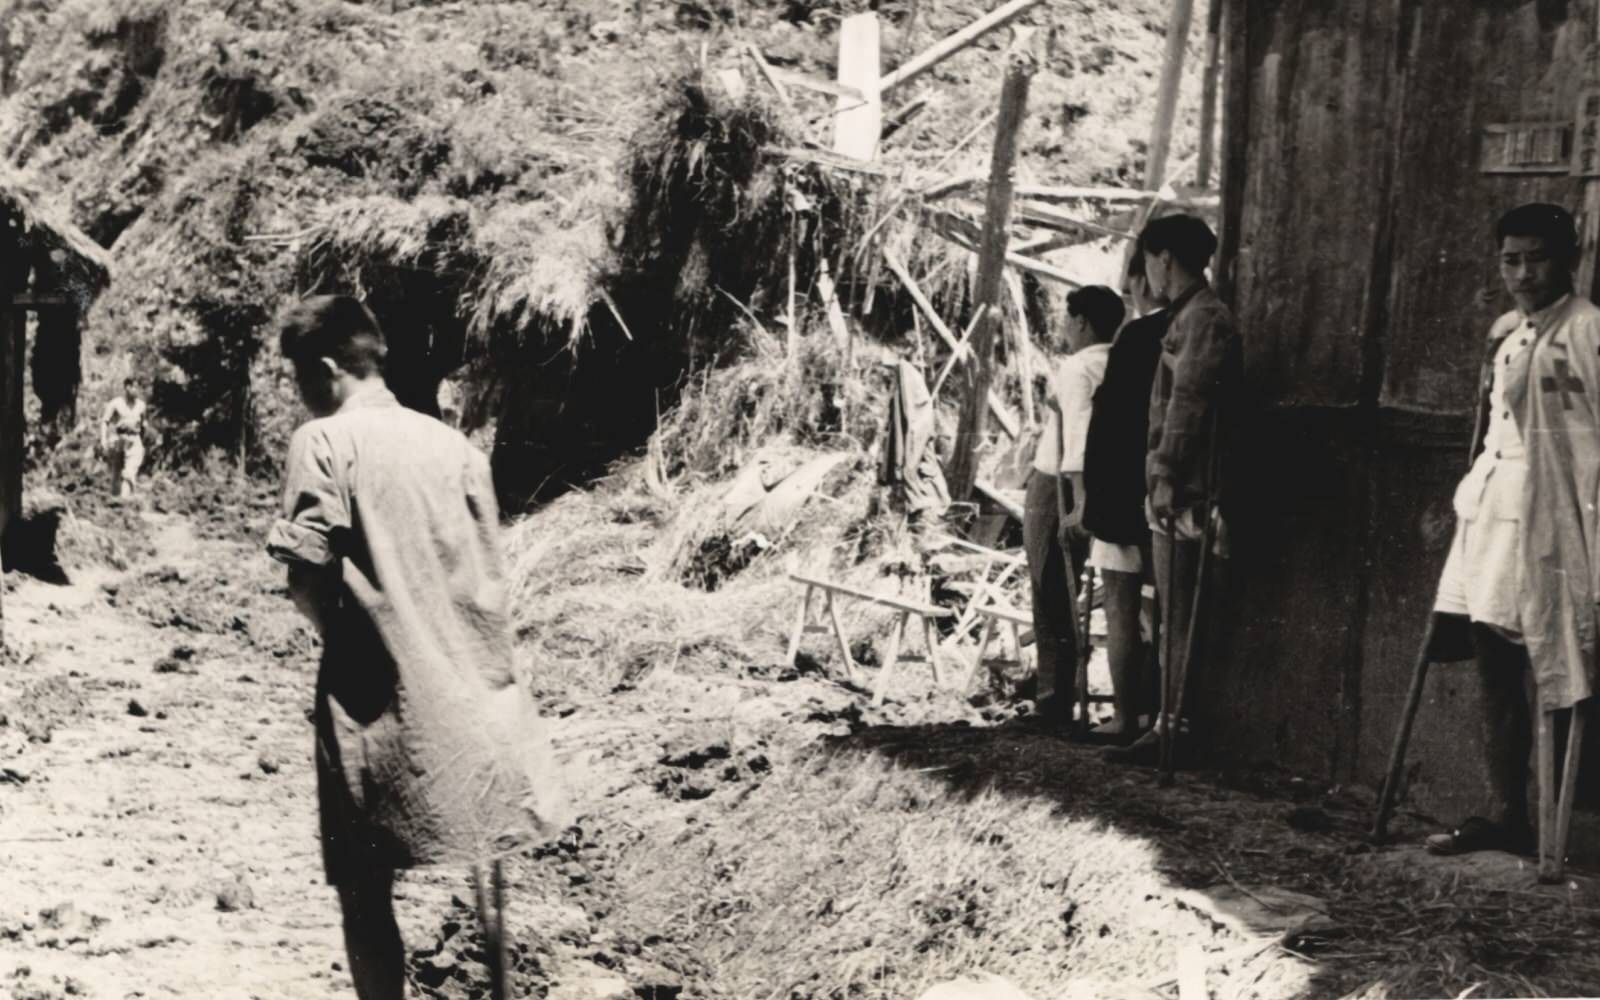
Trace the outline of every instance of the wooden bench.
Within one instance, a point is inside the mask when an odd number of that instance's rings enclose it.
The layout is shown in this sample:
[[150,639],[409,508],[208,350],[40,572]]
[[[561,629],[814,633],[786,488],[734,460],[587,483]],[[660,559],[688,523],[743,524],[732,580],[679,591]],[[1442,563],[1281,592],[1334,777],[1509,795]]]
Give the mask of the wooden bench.
[[[848,677],[857,682],[856,666],[850,651],[849,642],[834,604],[835,596],[858,600],[890,608],[898,612],[874,689],[873,705],[881,705],[885,698],[889,681],[900,661],[929,662],[936,684],[943,686],[944,680],[938,657],[938,647],[931,624],[934,620],[954,617],[948,609],[891,595],[874,593],[853,586],[798,572],[790,572],[790,579],[804,586],[805,590],[799,605],[790,639],[787,658],[792,665],[795,661],[803,635],[812,632],[830,632],[829,626],[810,624],[811,607],[814,594],[820,590]],[[912,614],[918,616],[922,623],[923,640],[927,651],[926,657],[908,656],[902,649],[905,632]]]

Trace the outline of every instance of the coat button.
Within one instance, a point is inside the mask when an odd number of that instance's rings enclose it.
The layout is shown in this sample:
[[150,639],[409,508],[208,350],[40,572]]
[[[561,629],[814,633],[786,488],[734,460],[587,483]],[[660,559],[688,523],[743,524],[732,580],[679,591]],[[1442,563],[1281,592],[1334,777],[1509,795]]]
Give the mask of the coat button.
[[1497,460],[1502,458],[1502,454],[1500,450],[1496,450],[1494,455]]

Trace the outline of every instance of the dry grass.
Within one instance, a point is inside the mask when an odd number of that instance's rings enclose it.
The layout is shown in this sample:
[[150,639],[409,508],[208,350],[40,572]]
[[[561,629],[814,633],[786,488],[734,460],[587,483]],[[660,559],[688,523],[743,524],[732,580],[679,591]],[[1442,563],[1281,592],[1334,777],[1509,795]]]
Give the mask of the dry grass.
[[[627,857],[618,876],[637,890],[634,906],[695,942],[714,982],[731,996],[752,998],[901,998],[915,996],[934,983],[983,970],[1007,977],[1036,997],[1149,995],[1140,985],[1158,983],[1173,971],[1178,942],[1227,952],[1247,943],[1174,904],[1150,844],[1095,821],[1063,818],[1038,801],[992,793],[960,795],[932,776],[896,768],[878,758],[848,755],[779,761],[773,777],[714,821],[695,824],[673,841],[642,845]],[[1225,996],[1287,996],[1304,984],[1305,971],[1285,967],[1255,989],[1247,984],[1264,973],[1263,964],[1235,961],[1225,974],[1214,970],[1209,982]]]

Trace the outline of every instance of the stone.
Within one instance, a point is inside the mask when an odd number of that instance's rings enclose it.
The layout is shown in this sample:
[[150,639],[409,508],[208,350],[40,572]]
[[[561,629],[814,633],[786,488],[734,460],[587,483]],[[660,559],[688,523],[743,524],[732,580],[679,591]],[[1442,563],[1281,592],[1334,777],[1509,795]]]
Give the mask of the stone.
[[252,889],[242,877],[236,876],[229,882],[220,887],[216,894],[216,909],[222,912],[237,912],[254,907],[255,903]]
[[130,699],[127,706],[127,714],[134,717],[145,717],[149,714],[147,709],[141,703],[135,699]]

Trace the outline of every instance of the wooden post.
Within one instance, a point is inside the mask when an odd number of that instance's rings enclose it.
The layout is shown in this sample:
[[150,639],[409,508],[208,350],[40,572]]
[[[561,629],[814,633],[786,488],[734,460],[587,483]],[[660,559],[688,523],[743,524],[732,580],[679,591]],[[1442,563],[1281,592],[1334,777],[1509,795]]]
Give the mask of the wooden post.
[[[1589,179],[1583,183],[1583,207],[1579,236],[1579,262],[1575,288],[1580,294],[1593,299],[1595,292],[1596,256],[1600,254],[1600,179]],[[1600,85],[1600,8],[1597,8],[1595,25],[1584,82],[1586,86]]]
[[837,100],[834,121],[833,152],[857,160],[874,160],[882,131],[882,107],[880,93],[880,25],[876,14],[870,11],[844,18],[839,27],[838,83],[859,91],[863,97],[859,101],[840,96]]
[[1220,29],[1224,0],[1209,0],[1205,50],[1205,58],[1195,184],[1202,188],[1209,186],[1215,151],[1215,139],[1220,69]]
[[914,79],[968,46],[985,34],[1004,26],[1043,0],[1010,0],[1010,2],[982,17],[915,56],[882,78],[880,90],[886,91]]
[[985,316],[973,334],[974,363],[964,369],[966,387],[948,477],[952,499],[966,502],[971,496],[977,476],[977,450],[986,433],[987,402],[993,377],[994,333],[999,317],[1001,283],[1006,261],[1009,219],[1014,182],[1014,163],[1031,80],[1037,65],[1031,52],[1019,46],[1011,53],[1002,90],[991,164],[985,218],[980,244],[975,307],[987,307]]
[[1148,151],[1145,187],[1158,191],[1165,183],[1171,136],[1192,14],[1193,0],[1174,0],[1167,29],[1167,46],[1159,86],[1156,109]]
[[1012,348],[1021,384],[1023,419],[1027,427],[1031,428],[1037,424],[1034,395],[1033,374],[1033,340],[1027,317],[1027,304],[1021,279],[1014,271],[1008,270],[1005,275],[1007,290],[1016,314],[1015,323],[1009,328],[1013,331]]

